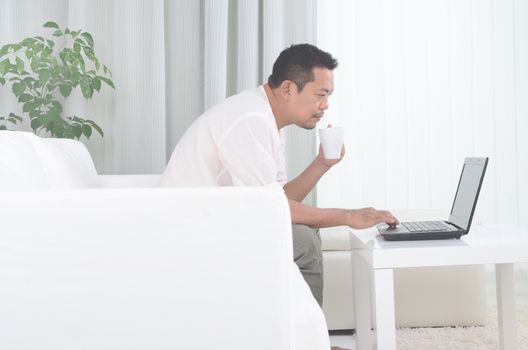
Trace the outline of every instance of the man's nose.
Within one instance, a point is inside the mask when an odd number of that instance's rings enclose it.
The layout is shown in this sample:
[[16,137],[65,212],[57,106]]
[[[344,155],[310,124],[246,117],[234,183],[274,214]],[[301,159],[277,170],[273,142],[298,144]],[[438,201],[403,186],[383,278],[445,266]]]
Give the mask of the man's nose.
[[322,111],[323,110],[327,110],[329,107],[329,105],[328,98],[324,98],[322,102],[320,107]]

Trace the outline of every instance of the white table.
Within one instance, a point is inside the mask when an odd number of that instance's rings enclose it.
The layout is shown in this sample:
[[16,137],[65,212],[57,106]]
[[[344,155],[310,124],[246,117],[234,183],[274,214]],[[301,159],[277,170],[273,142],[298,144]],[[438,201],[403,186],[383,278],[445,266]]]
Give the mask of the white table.
[[515,312],[515,303],[513,263],[528,262],[528,230],[512,225],[484,225],[472,227],[469,234],[458,240],[411,241],[391,242],[383,240],[375,228],[364,230],[350,230],[353,269],[357,348],[362,350],[376,348],[380,350],[396,349],[393,273],[393,268],[490,264],[495,264],[499,329],[501,350],[518,349],[518,336]]

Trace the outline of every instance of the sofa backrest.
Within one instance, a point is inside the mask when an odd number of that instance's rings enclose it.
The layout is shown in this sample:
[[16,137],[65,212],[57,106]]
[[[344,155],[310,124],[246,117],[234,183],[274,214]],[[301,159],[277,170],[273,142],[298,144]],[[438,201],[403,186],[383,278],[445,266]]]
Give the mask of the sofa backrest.
[[15,131],[0,131],[0,180],[0,191],[20,191],[42,189],[49,189],[56,190],[97,187],[97,174],[92,160],[85,146],[79,141],[64,139],[41,138],[31,133]]
[[30,133],[6,131],[0,131],[0,192],[23,191],[28,191],[45,189],[49,189],[47,178],[32,145],[28,141],[25,135]]
[[[289,207],[281,189],[242,187],[217,188],[138,188],[5,194],[0,196],[0,212],[11,219],[2,221],[0,268],[0,350],[70,350],[75,349],[120,350],[225,350],[249,348],[256,350],[292,350],[292,298],[309,303],[317,310],[317,305],[293,264]],[[323,321],[321,327],[311,327],[311,307],[301,307],[298,337],[310,339],[326,330]],[[320,346],[298,346],[302,350],[324,349]],[[300,292],[293,289],[292,283],[298,283]]]

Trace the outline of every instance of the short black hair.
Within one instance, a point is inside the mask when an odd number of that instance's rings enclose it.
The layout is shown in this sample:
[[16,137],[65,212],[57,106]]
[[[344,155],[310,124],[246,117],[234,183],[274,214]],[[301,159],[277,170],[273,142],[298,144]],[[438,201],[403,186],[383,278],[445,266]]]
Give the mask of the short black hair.
[[314,80],[313,69],[317,67],[332,70],[338,66],[338,61],[329,54],[310,44],[305,43],[303,44],[292,45],[281,52],[274,64],[272,72],[268,79],[268,85],[272,88],[277,88],[283,81],[288,80],[293,81],[296,85],[299,92],[304,88],[305,84]]

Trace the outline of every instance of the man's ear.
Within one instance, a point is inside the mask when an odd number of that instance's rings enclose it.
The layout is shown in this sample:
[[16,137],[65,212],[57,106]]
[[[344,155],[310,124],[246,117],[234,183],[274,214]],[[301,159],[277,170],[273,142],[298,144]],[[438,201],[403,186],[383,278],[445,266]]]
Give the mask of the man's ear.
[[289,100],[294,91],[294,84],[293,82],[288,80],[285,80],[281,83],[280,88],[281,95],[285,100]]

